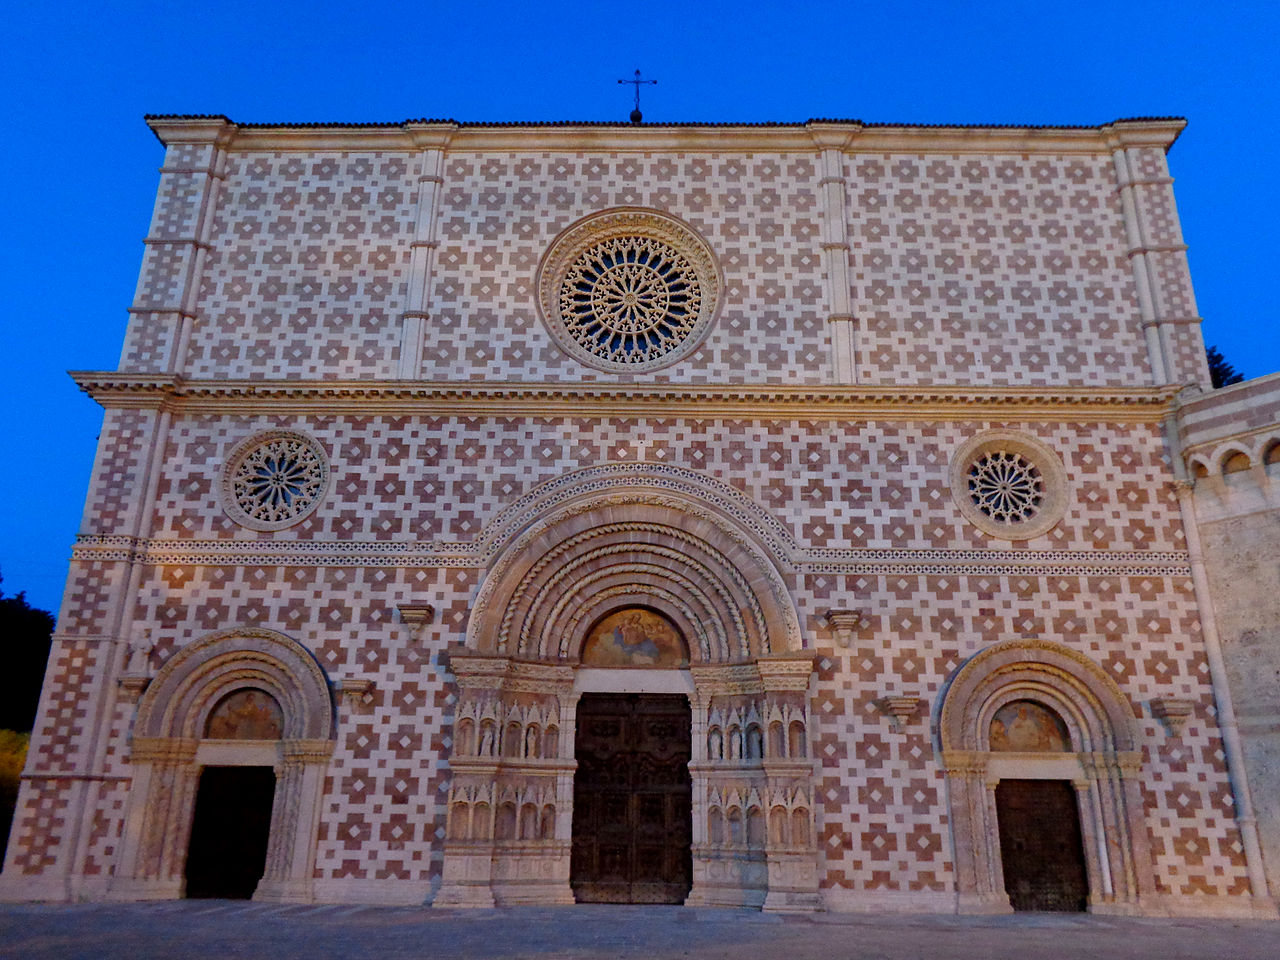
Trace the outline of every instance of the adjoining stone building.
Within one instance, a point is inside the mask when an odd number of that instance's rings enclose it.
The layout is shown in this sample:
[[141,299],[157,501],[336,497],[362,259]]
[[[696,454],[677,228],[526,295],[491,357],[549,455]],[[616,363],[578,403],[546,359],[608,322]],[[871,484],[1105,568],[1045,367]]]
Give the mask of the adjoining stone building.
[[[215,117],[149,117],[166,154],[119,371],[74,374],[106,415],[0,891],[7,897],[57,900],[237,895],[266,899],[476,905],[587,900],[753,905],[785,911],[1084,909],[1113,913],[1273,915],[1280,832],[1274,777],[1276,681],[1278,626],[1274,536],[1280,387],[1275,377],[1211,393],[1165,155],[1184,123],[1156,117],[1089,127],[926,127],[831,121],[769,125],[467,124],[253,125]],[[1246,772],[1267,792],[1254,812]]]

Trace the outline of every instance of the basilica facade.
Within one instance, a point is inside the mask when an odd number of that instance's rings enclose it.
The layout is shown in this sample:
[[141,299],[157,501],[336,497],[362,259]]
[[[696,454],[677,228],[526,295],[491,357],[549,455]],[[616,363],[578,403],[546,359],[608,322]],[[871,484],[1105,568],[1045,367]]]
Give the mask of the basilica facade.
[[0,889],[2,897],[58,900],[249,896],[264,900],[486,906],[517,903],[664,902],[801,911],[1087,910],[1108,913],[1273,915],[1280,844],[1277,683],[1280,624],[1273,530],[1280,508],[1280,378],[1211,392],[1166,157],[1184,122],[1152,117],[1089,127],[932,127],[821,120],[792,124],[237,124],[223,117],[155,116],[148,122],[165,149],[158,194],[118,370],[72,374],[106,413]]

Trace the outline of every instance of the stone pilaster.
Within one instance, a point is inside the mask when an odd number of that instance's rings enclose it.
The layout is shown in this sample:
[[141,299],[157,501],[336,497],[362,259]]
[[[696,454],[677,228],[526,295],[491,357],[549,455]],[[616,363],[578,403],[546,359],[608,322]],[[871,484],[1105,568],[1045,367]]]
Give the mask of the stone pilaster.
[[402,317],[402,336],[398,374],[401,379],[416,379],[421,375],[423,340],[429,312],[432,271],[436,246],[436,214],[439,194],[443,183],[443,169],[445,150],[453,127],[449,125],[410,124],[406,126],[420,150],[420,165],[418,179],[418,197],[414,236],[411,246],[411,256],[406,304]]
[[832,372],[834,383],[858,383],[856,320],[853,312],[849,268],[849,246],[843,148],[852,136],[849,125],[842,125],[839,129],[816,124],[810,126],[810,132],[819,148],[822,175],[821,188],[823,207],[822,243],[824,267],[827,279],[827,308],[832,356]]

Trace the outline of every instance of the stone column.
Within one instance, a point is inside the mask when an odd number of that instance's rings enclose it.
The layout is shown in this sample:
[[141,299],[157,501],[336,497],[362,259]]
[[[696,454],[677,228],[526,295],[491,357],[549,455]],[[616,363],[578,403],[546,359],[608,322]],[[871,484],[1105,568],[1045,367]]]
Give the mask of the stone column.
[[303,740],[282,741],[282,762],[278,771],[272,810],[270,835],[264,874],[254,894],[254,900],[302,903],[314,901],[314,870],[325,773],[334,749],[333,740]]
[[126,815],[115,877],[108,891],[108,898],[118,900],[173,899],[182,896],[184,885],[183,874],[191,828],[198,773],[194,760],[198,743],[195,739],[175,738],[135,738],[129,759],[135,771],[126,811]]
[[988,783],[986,754],[954,750],[943,755],[943,767],[946,774],[956,880],[957,913],[1010,913],[1012,908],[1004,889],[998,851],[998,834],[994,816],[995,805],[994,796],[995,783]]

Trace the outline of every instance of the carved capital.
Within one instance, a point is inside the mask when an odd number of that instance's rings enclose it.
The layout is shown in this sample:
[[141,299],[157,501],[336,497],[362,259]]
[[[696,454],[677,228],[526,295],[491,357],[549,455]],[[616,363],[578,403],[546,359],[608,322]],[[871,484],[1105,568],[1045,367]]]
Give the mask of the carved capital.
[[864,611],[860,609],[838,608],[828,608],[823,615],[823,619],[836,636],[837,641],[841,647],[849,647],[852,643],[855,631],[861,627],[863,619]]
[[196,739],[164,737],[135,737],[131,744],[130,763],[188,763],[194,760],[198,744]]
[[434,621],[435,609],[431,604],[419,603],[405,603],[397,605],[397,608],[401,622],[407,625],[414,640],[422,641],[426,627]]
[[286,763],[306,764],[313,763],[326,763],[332,755],[335,746],[334,741],[328,740],[304,739],[289,739],[281,742],[282,755]]
[[131,703],[136,703],[151,681],[150,677],[143,675],[127,674],[120,677],[118,682],[121,690],[121,699]]
[[1185,698],[1167,697],[1155,697],[1150,702],[1151,714],[1164,725],[1171,736],[1179,736],[1187,719],[1194,712],[1194,701]]

